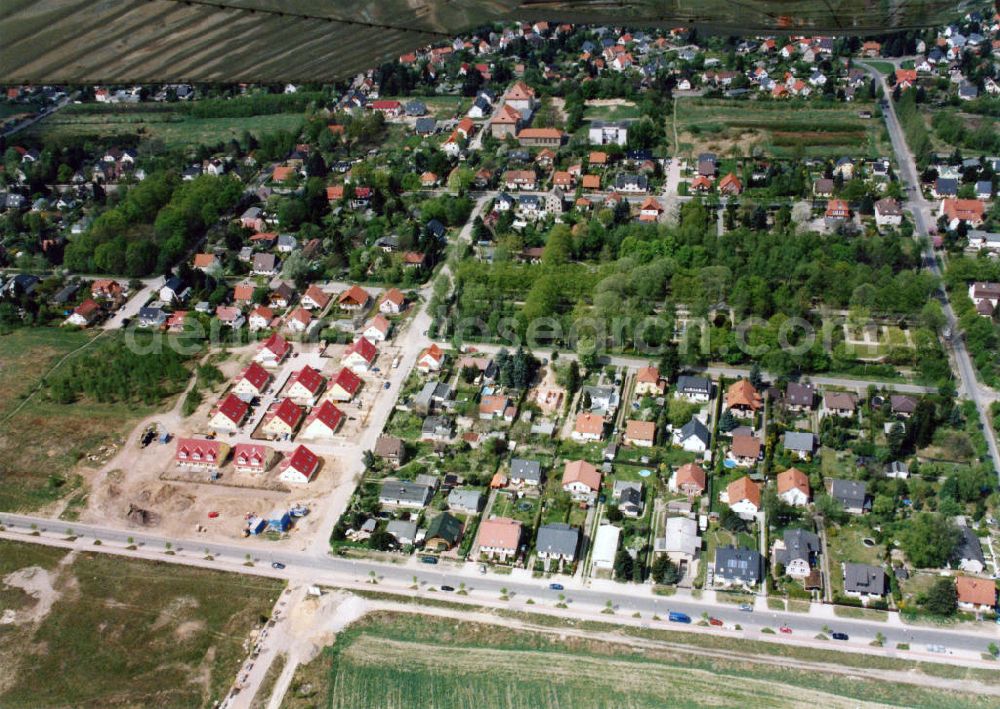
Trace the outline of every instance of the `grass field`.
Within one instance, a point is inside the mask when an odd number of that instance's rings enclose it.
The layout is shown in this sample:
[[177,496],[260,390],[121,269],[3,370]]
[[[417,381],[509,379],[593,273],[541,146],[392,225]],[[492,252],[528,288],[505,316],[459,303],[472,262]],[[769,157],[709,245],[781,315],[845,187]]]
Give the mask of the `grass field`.
[[677,126],[680,151],[694,155],[707,151],[715,152],[722,157],[729,156],[734,146],[747,155],[755,147],[767,155],[781,158],[802,157],[838,157],[846,154],[875,156],[885,153],[886,147],[881,145],[883,123],[876,119],[861,119],[857,111],[872,106],[864,104],[842,104],[822,105],[810,102],[795,105],[794,111],[787,102],[717,100],[697,98],[680,98],[677,107]]
[[[0,705],[7,709],[66,706],[85,708],[155,706],[164,707],[208,707],[225,695],[247,651],[244,644],[251,630],[259,626],[282,590],[282,583],[267,579],[232,575],[179,566],[121,559],[113,556],[84,554],[71,559],[61,550],[0,540],[0,579],[17,570],[37,565],[46,571],[46,590],[38,601],[0,581],[0,597],[4,607],[35,615],[32,621],[0,625]],[[47,612],[42,601],[55,599]]]
[[339,635],[336,643],[308,665],[299,668],[282,706],[292,709],[311,707],[355,708],[453,706],[507,707],[517,709],[616,707],[793,706],[820,703],[827,707],[872,706],[884,701],[895,705],[944,707],[987,706],[987,698],[927,690],[911,686],[854,678],[849,682],[825,673],[758,662],[750,655],[745,662],[694,655],[675,648],[634,648],[601,640],[549,634],[450,619],[380,612],[368,616]]
[[22,328],[0,338],[0,484],[0,509],[9,511],[37,509],[74,491],[79,482],[65,477],[82,458],[96,452],[100,446],[119,439],[129,431],[136,421],[152,412],[152,408],[129,404],[82,402],[78,404],[62,405],[47,400],[41,395],[36,395],[10,419],[5,419],[36,386],[47,371],[65,355],[87,343],[95,334],[60,328]]
[[105,138],[123,135],[137,135],[142,139],[161,139],[168,149],[193,147],[202,144],[209,145],[240,138],[246,130],[258,137],[279,130],[295,130],[303,123],[303,116],[298,113],[289,113],[231,118],[195,118],[180,112],[136,110],[116,113],[98,113],[74,112],[73,106],[68,106],[28,129],[28,133],[46,139],[57,140],[68,137],[91,136],[95,138]]
[[619,105],[587,105],[584,112],[584,119],[590,121],[598,120],[611,121],[633,119],[637,119],[641,114],[638,107],[631,103],[626,103]]

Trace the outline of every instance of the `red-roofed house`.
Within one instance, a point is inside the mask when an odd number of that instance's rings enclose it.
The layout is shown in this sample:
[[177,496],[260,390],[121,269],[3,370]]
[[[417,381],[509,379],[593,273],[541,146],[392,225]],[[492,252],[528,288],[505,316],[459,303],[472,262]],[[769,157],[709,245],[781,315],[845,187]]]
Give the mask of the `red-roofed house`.
[[270,373],[266,370],[257,362],[252,362],[241,374],[232,391],[242,400],[247,401],[264,394],[270,384],[272,377]]
[[379,312],[367,325],[362,335],[374,343],[379,343],[383,342],[388,338],[391,328],[391,322]]
[[219,261],[215,254],[211,253],[200,253],[195,255],[193,261],[193,268],[207,271],[219,266]]
[[732,482],[720,495],[720,501],[727,504],[740,517],[747,520],[754,519],[761,505],[761,494],[759,484],[754,482],[748,477],[744,476]]
[[298,403],[306,405],[312,405],[322,391],[325,385],[325,379],[319,371],[307,365],[292,376],[290,385],[285,394]]
[[739,195],[743,190],[743,186],[741,181],[734,173],[730,172],[721,179],[718,186],[718,190],[720,194],[735,195]]
[[380,312],[387,315],[398,314],[403,311],[405,304],[405,296],[398,288],[391,288],[383,294],[379,308]]
[[670,490],[683,493],[691,497],[700,496],[705,490],[707,483],[707,479],[705,471],[699,466],[693,463],[688,463],[677,469],[671,477],[668,485]]
[[655,442],[656,426],[655,422],[650,422],[634,420],[627,420],[626,427],[623,440],[625,444],[638,447],[652,447]]
[[917,69],[896,69],[895,72],[896,83],[900,88],[902,90],[909,88],[917,82]]
[[255,361],[269,367],[274,367],[281,363],[288,355],[291,350],[291,345],[280,335],[275,333],[264,342],[255,357]]
[[350,311],[356,311],[364,308],[370,303],[370,297],[367,291],[356,285],[353,285],[341,293],[338,297],[338,304],[340,308]]
[[963,610],[979,612],[993,611],[996,605],[997,588],[994,580],[967,576],[957,576],[956,581],[956,586],[958,606]]
[[701,175],[697,175],[693,180],[690,186],[690,189],[696,192],[709,192],[712,188],[712,181],[707,176]]
[[307,289],[301,300],[302,307],[309,309],[317,309],[322,310],[326,307],[332,297],[327,294],[316,284],[311,284]]
[[277,166],[273,169],[272,176],[272,181],[276,183],[283,183],[296,177],[296,168],[292,166]]
[[377,357],[377,349],[375,345],[365,337],[360,337],[345,350],[342,360],[342,364],[357,373],[368,371],[374,363]]
[[246,418],[249,408],[247,404],[234,394],[229,394],[218,406],[210,417],[209,426],[215,430],[233,432],[237,431]]
[[647,395],[661,395],[664,391],[666,382],[660,376],[658,368],[654,366],[649,366],[638,369],[634,391],[636,395],[640,396]]
[[255,286],[251,283],[241,283],[234,286],[233,302],[239,304],[248,304],[253,302]]
[[95,321],[101,313],[101,307],[95,300],[88,298],[75,308],[65,322],[67,324],[82,327],[86,327]]
[[984,219],[985,203],[975,199],[956,199],[948,198],[942,200],[938,215],[947,217],[949,229],[957,229],[958,225],[963,221],[972,227],[980,226]]
[[591,464],[583,460],[566,461],[562,478],[562,489],[572,495],[575,500],[593,504],[597,497],[601,482],[600,472]]
[[312,410],[306,420],[301,433],[302,437],[314,440],[319,439],[332,438],[343,421],[344,415],[330,400],[323,402]]
[[336,401],[351,401],[362,385],[362,379],[347,367],[343,367],[338,373],[336,377],[331,381],[324,399]]
[[241,443],[235,446],[233,456],[234,469],[239,473],[262,474],[266,472],[274,462],[275,452],[273,448],[258,444]]
[[479,528],[476,543],[479,549],[479,553],[490,559],[496,558],[503,562],[516,556],[519,548],[522,534],[522,526],[520,522],[509,518],[500,517],[481,521]]
[[422,373],[428,373],[434,371],[439,371],[444,361],[444,353],[436,344],[432,344],[420,354],[415,367]]
[[224,464],[230,447],[221,441],[190,438],[178,438],[176,444],[175,461],[178,466],[204,470],[216,470]]
[[306,332],[309,328],[313,321],[313,317],[310,311],[302,307],[297,307],[286,316],[285,324],[290,332],[299,333]]
[[811,493],[808,476],[796,468],[791,468],[777,475],[777,485],[778,497],[788,504],[795,506],[804,506],[808,504]]
[[372,110],[380,112],[387,118],[394,118],[399,116],[402,110],[402,105],[399,101],[393,100],[377,100],[370,104]]
[[93,282],[91,286],[91,296],[96,299],[117,299],[123,295],[123,288],[117,281],[109,279],[98,279]]
[[321,459],[304,445],[299,445],[288,459],[282,463],[279,477],[280,481],[297,484],[305,484],[311,481],[320,467]]
[[304,417],[304,410],[288,397],[272,405],[272,406],[265,416],[262,428],[263,433],[273,439],[290,438]]
[[269,308],[262,305],[257,305],[250,313],[248,317],[248,327],[251,332],[256,332],[271,327],[274,320],[274,312]]
[[647,197],[640,207],[639,216],[639,220],[645,222],[654,222],[658,220],[660,215],[663,211],[662,206],[654,197]]
[[603,438],[605,425],[605,419],[601,416],[588,412],[578,414],[571,436],[574,440],[581,441],[598,441]]
[[844,200],[840,199],[829,199],[827,205],[825,215],[825,219],[829,221],[834,220],[847,220],[850,216],[850,211],[848,203]]

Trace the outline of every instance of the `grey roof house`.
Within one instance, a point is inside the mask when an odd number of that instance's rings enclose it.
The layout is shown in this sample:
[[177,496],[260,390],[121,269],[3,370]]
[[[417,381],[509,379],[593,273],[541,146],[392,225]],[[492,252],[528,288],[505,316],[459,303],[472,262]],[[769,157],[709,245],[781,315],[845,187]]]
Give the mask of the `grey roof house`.
[[478,513],[482,506],[482,494],[479,490],[455,488],[450,491],[447,500],[449,508],[456,511],[472,514]]
[[510,467],[510,479],[512,483],[538,486],[541,482],[541,467],[538,461],[516,458],[511,460]]
[[393,536],[400,545],[412,545],[415,540],[417,532],[417,523],[412,521],[396,520],[391,520],[386,527],[386,532]]
[[775,544],[775,559],[785,567],[785,573],[796,578],[803,578],[808,576],[812,571],[816,556],[820,551],[820,541],[817,534],[801,529],[786,529],[780,544]]
[[985,559],[980,541],[973,531],[964,525],[959,527],[960,537],[957,545],[953,552],[951,564],[968,573],[981,574],[985,568]]
[[715,565],[715,582],[724,586],[740,585],[748,587],[756,586],[760,581],[763,575],[763,559],[758,551],[744,547],[722,546],[717,549]]
[[796,454],[799,458],[803,459],[811,457],[814,453],[816,449],[816,435],[810,432],[790,431],[785,431],[783,439],[783,446],[786,451]]
[[407,481],[395,480],[385,480],[381,487],[379,497],[380,504],[395,507],[420,508],[426,505],[432,497],[433,490],[428,486]]
[[539,527],[536,540],[536,553],[540,559],[555,559],[570,562],[575,561],[580,538],[580,530],[565,523],[553,523]]
[[849,596],[856,597],[866,600],[870,598],[882,598],[886,592],[886,576],[882,568],[864,564],[852,563],[843,563],[844,591]]
[[867,488],[866,483],[859,481],[853,481],[838,479],[831,479],[829,486],[829,494],[844,507],[845,511],[854,514],[861,514],[870,509],[871,503],[867,495]]

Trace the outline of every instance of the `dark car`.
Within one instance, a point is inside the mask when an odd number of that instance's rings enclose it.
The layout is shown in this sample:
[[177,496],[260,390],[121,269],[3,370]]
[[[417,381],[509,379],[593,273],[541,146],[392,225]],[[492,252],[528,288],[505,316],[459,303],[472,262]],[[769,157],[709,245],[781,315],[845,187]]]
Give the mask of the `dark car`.
[[438,559],[433,556],[424,556],[420,558],[421,563],[430,564],[438,564]]
[[272,564],[272,568],[280,570],[286,568],[286,565],[280,562],[273,562]]
[[832,638],[836,640],[847,641],[849,638],[848,634],[841,632],[833,632],[831,635]]
[[560,591],[564,590],[564,586],[562,584],[556,583],[552,583],[549,585],[549,589],[552,590]]
[[453,586],[447,585],[443,585],[440,587],[441,591],[449,592],[453,592],[455,590]]

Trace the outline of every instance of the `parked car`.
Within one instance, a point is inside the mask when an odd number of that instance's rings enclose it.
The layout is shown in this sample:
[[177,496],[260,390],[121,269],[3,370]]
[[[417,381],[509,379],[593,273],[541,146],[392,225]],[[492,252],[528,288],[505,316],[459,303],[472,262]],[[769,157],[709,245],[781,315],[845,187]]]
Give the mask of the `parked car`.
[[276,562],[272,562],[272,568],[276,569],[281,570],[286,568],[286,565],[280,562],[274,561]]
[[779,629],[780,632],[786,634],[790,634],[792,633],[792,629],[790,627],[786,626],[781,626]]
[[847,641],[849,638],[848,634],[841,632],[834,632],[830,635],[833,639],[843,641]]
[[564,590],[564,586],[562,584],[556,583],[552,583],[549,585],[549,589],[552,590],[560,591]]
[[420,559],[421,562],[427,564],[438,564],[438,559],[433,556],[422,556]]
[[744,604],[740,604],[739,609],[740,611],[749,612],[753,612],[753,607],[752,605],[747,603],[742,603]]
[[679,612],[670,611],[668,614],[668,620],[671,622],[683,623],[690,624],[692,621],[689,615]]
[[714,617],[710,617],[709,620],[709,624],[713,626],[723,626],[723,623],[724,624],[722,620]]
[[453,592],[455,590],[453,586],[447,585],[442,585],[440,588],[441,591],[449,592]]
[[388,390],[391,386],[391,383],[388,381],[387,380],[384,384],[384,389]]

